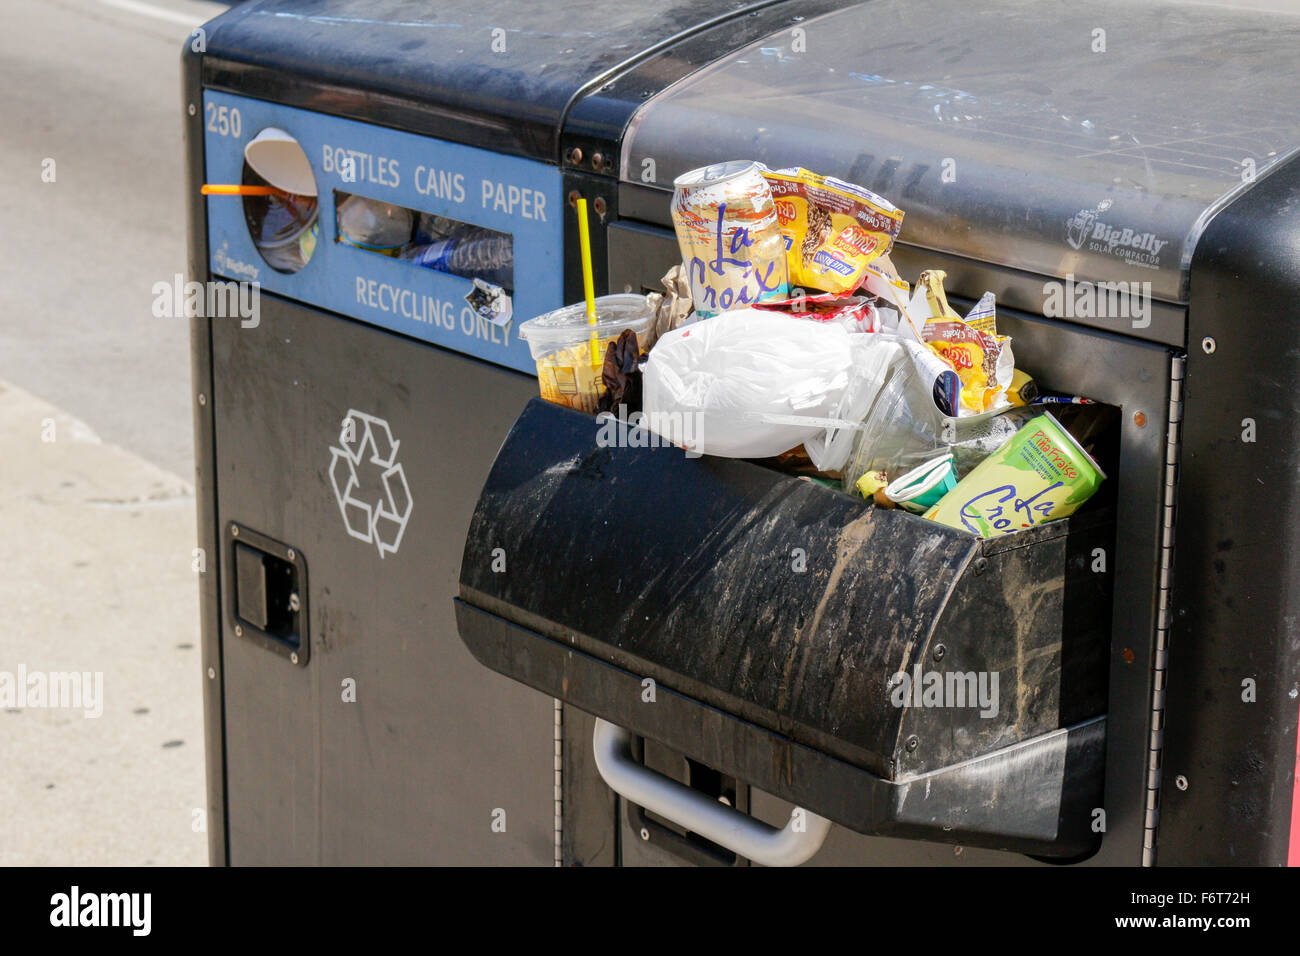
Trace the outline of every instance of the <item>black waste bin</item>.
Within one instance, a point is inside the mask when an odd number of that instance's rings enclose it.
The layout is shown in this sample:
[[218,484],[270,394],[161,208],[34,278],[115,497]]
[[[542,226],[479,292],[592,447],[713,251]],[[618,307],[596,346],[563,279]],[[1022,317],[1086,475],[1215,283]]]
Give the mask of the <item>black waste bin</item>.
[[[572,104],[628,66],[697,36],[713,38],[659,68],[660,83],[670,82],[709,57],[782,27],[793,14],[718,0],[685,6],[614,2],[570,4],[564,17],[524,4],[276,1],[240,4],[195,33],[184,49],[184,107],[189,186],[190,277],[217,288],[240,282],[247,314],[207,308],[194,321],[193,354],[201,544],[207,556],[202,588],[211,859],[218,863],[554,863],[560,854],[559,704],[477,665],[457,636],[452,605],[465,533],[494,454],[536,385],[527,346],[516,336],[517,323],[582,295],[564,240],[569,192],[580,189],[594,201],[597,254],[604,263],[604,230],[615,205],[614,153],[562,164],[561,131]],[[291,161],[278,182],[247,150],[258,137],[273,156],[284,142],[300,148],[312,184],[295,186]],[[203,182],[316,192],[315,198],[200,196]],[[504,290],[512,316],[483,317],[469,300],[477,278]],[[498,250],[485,261],[439,253],[467,236]],[[367,216],[384,226],[410,219],[410,242],[396,249]]]
[[[213,862],[810,863],[1288,863],[1300,705],[1290,580],[1296,370],[1290,336],[1299,284],[1300,123],[1290,106],[1297,17],[1161,3],[1055,5],[871,2],[569,5],[564,16],[526,5],[261,1],[225,13],[184,58],[193,278],[259,284],[258,321],[205,314],[193,326],[201,543],[212,559],[202,582]],[[591,201],[598,292],[652,291],[679,255],[668,212],[673,177],[694,167],[737,157],[806,167],[870,187],[907,211],[894,261],[905,277],[941,267],[956,300],[997,293],[999,329],[1043,387],[1115,406],[1117,459],[1104,495],[1070,520],[987,543],[746,462],[687,458],[669,448],[605,448],[591,418],[540,402],[518,322],[581,297],[572,199]],[[317,193],[314,204],[198,194],[200,182],[266,185],[246,149],[257,137],[301,145]],[[947,676],[998,674],[997,712],[927,708],[891,683],[918,667]],[[475,283],[496,291],[496,315],[476,310]]]

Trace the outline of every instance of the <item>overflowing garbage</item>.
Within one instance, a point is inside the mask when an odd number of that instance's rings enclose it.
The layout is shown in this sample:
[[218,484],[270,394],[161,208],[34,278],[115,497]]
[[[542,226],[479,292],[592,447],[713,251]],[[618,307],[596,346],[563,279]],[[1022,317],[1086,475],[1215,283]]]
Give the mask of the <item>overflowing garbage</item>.
[[598,297],[524,322],[519,333],[532,348],[543,398],[589,412],[611,413],[641,425],[692,454],[754,459],[859,496],[879,507],[902,510],[985,537],[1005,535],[1069,515],[1094,494],[1106,476],[1092,453],[1102,426],[1101,409],[1085,398],[1042,394],[1032,371],[1017,368],[1012,339],[998,328],[996,297],[986,291],[963,316],[949,303],[941,269],[924,271],[910,284],[896,270],[889,255],[905,213],[868,189],[800,168],[772,170],[757,162],[732,161],[692,170],[677,179],[671,209],[683,262],[663,276],[663,293]]

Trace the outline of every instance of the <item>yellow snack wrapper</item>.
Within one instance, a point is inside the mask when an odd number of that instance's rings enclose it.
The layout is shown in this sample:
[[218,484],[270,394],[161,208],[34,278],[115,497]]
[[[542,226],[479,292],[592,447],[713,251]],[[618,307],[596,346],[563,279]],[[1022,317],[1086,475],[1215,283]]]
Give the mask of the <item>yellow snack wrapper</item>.
[[917,287],[924,290],[931,314],[921,330],[925,342],[935,354],[956,372],[962,384],[960,400],[964,413],[979,414],[1006,403],[1005,395],[1014,374],[1014,360],[1010,347],[1010,338],[996,334],[996,317],[993,295],[986,293],[965,319],[960,318],[947,301],[943,287],[944,271],[932,270],[922,273]]
[[961,402],[965,408],[976,414],[991,410],[1004,390],[997,382],[999,357],[1002,346],[991,337],[964,323],[932,319],[922,328],[927,344],[947,364],[954,369],[962,383]]
[[861,283],[869,263],[887,254],[901,228],[903,212],[867,189],[830,177],[821,176],[802,167],[775,171],[762,171],[773,193],[779,226],[785,241],[791,285],[840,294],[851,292]]
[[1013,374],[1011,383],[1007,391],[1007,397],[1013,406],[1024,406],[1030,404],[1036,400],[1039,394],[1039,390],[1036,381],[1026,373],[1016,368]]

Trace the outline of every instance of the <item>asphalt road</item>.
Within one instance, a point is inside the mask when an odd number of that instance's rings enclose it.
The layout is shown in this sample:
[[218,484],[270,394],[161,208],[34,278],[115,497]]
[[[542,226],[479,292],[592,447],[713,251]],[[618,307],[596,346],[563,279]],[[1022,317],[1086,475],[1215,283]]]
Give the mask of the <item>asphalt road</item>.
[[[225,4],[177,0],[6,0],[0,8],[0,227],[0,376],[86,422],[105,441],[119,444],[190,482],[193,478],[187,321],[158,318],[151,315],[152,285],[184,271],[184,192],[181,156],[180,51],[192,27],[223,11]],[[52,159],[54,182],[42,181]]]

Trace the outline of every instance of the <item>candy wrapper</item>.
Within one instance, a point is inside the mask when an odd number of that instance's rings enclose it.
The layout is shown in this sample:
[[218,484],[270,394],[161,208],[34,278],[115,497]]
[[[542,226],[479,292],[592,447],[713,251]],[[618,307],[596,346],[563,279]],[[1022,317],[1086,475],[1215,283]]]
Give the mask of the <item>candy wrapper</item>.
[[903,213],[887,201],[866,189],[834,178],[821,176],[801,167],[774,171],[764,169],[763,174],[771,188],[780,229],[785,241],[791,286],[817,289],[839,294],[849,293],[861,283],[869,263],[887,253],[901,228]]
[[798,318],[835,323],[843,326],[850,332],[876,332],[880,330],[879,314],[871,300],[863,296],[843,296],[831,293],[799,296],[787,299],[766,301],[757,305],[760,309],[784,312]]

